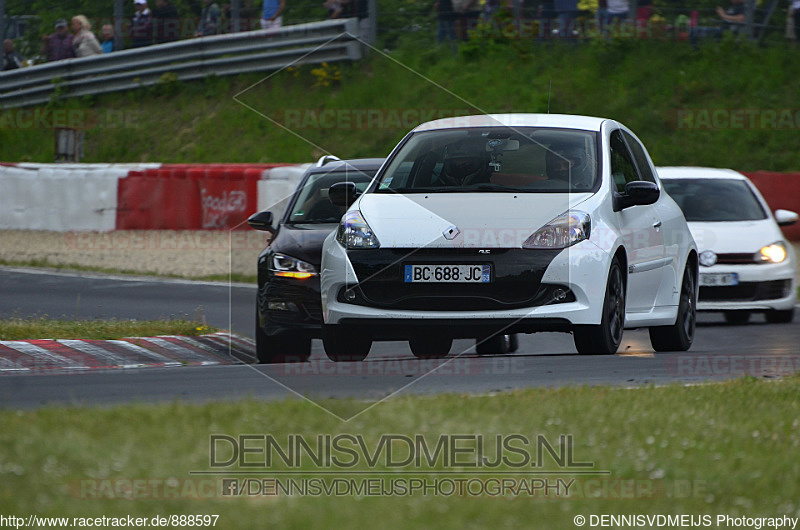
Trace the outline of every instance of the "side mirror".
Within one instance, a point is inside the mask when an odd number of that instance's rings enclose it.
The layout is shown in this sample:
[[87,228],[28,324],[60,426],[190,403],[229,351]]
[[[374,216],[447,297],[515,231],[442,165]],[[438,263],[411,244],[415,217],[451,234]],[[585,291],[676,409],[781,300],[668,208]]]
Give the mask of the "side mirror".
[[273,219],[273,215],[271,211],[261,211],[263,212],[258,212],[250,216],[247,221],[250,227],[256,230],[274,232],[275,230],[272,225]]
[[616,196],[615,207],[616,211],[632,206],[641,205],[649,205],[655,203],[658,199],[660,195],[660,191],[655,183],[646,181],[633,181],[626,184],[624,194]]
[[358,191],[354,182],[341,182],[332,185],[329,189],[328,194],[329,199],[332,204],[342,207],[349,207],[356,199],[360,194]]
[[796,212],[791,211],[782,209],[779,209],[774,212],[774,216],[776,221],[779,226],[788,226],[793,224],[797,222],[800,217]]

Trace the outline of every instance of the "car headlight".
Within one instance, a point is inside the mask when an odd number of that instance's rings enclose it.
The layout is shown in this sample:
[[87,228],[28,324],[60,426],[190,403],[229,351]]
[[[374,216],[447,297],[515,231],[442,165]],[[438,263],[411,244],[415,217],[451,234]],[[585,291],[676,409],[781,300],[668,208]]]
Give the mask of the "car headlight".
[[557,217],[539,229],[523,242],[522,247],[526,249],[551,249],[566,248],[590,237],[591,221],[589,214],[578,211],[568,211]]
[[785,244],[782,242],[776,242],[760,249],[759,253],[756,255],[756,259],[762,262],[779,263],[785,260],[787,255]]
[[336,238],[338,242],[348,249],[372,249],[380,247],[380,243],[363,217],[360,211],[349,211],[344,215],[338,228]]
[[275,276],[285,277],[299,279],[305,279],[317,274],[316,268],[312,264],[283,254],[277,253],[273,255],[270,265],[270,269]]

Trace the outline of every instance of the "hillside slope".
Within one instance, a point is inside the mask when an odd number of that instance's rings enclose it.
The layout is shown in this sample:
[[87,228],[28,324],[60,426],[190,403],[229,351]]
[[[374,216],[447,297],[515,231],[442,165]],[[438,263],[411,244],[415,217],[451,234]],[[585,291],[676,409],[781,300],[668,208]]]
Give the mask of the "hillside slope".
[[[483,39],[464,44],[458,56],[423,43],[406,42],[390,55],[376,53],[356,64],[293,67],[273,74],[207,79],[203,82],[180,83],[167,77],[156,87],[92,98],[54,100],[48,108],[70,113],[74,122],[86,124],[85,161],[93,162],[159,161],[164,162],[307,162],[328,151],[341,157],[384,156],[408,130],[419,122],[439,117],[487,112],[547,112],[550,81],[550,112],[596,115],[617,119],[632,128],[642,138],[658,165],[708,165],[750,170],[800,170],[800,113],[797,101],[800,85],[800,53],[784,46],[763,48],[727,41],[693,50],[687,43],[649,40],[594,41],[573,46],[527,41],[498,41]],[[58,124],[58,116],[36,108],[42,118],[32,126],[20,118],[22,111],[3,111],[0,129],[0,161],[53,161],[53,126]]]

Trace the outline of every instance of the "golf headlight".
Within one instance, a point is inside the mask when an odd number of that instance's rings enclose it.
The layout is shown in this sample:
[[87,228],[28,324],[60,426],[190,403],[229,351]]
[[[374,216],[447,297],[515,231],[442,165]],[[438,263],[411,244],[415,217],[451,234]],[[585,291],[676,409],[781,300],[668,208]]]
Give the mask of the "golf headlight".
[[270,269],[275,276],[286,277],[298,279],[305,279],[317,274],[315,267],[308,263],[280,253],[273,254],[270,266]]
[[779,263],[786,259],[786,248],[783,242],[776,242],[772,244],[761,248],[756,257],[756,259],[762,262]]
[[360,211],[349,211],[344,215],[338,228],[336,238],[338,242],[348,249],[372,249],[380,247],[380,243],[363,217]]
[[524,242],[522,247],[526,249],[555,249],[568,247],[589,238],[591,227],[591,221],[588,213],[577,211],[568,211],[554,219],[539,229]]

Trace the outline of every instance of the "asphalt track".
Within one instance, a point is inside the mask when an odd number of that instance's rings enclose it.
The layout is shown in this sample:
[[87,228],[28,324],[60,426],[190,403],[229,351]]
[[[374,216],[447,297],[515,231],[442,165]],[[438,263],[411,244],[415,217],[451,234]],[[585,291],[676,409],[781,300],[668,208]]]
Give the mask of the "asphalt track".
[[[695,342],[689,353],[653,354],[646,330],[626,330],[620,353],[613,356],[577,356],[569,334],[547,333],[520,336],[520,348],[516,354],[488,358],[475,355],[474,341],[456,340],[449,359],[423,362],[412,356],[406,342],[375,343],[367,360],[361,363],[331,363],[325,358],[321,343],[314,341],[310,363],[265,366],[241,364],[238,360],[229,365],[164,367],[158,369],[97,371],[90,373],[19,375],[0,376],[0,407],[27,408],[51,404],[107,404],[180,400],[198,401],[227,400],[249,397],[270,400],[304,396],[345,419],[390,396],[448,392],[491,393],[531,387],[549,387],[576,384],[606,384],[624,386],[715,381],[747,375],[762,378],[774,378],[800,372],[800,316],[794,324],[768,324],[757,314],[748,326],[726,325],[718,314],[701,315]],[[144,277],[113,277],[102,275],[5,268],[0,268],[0,317],[43,315],[58,318],[168,318],[174,316],[204,317],[209,324],[227,329],[246,337],[252,337],[254,290],[253,286],[167,280]],[[333,398],[355,398],[343,402]]]

